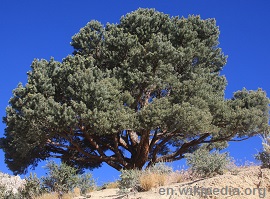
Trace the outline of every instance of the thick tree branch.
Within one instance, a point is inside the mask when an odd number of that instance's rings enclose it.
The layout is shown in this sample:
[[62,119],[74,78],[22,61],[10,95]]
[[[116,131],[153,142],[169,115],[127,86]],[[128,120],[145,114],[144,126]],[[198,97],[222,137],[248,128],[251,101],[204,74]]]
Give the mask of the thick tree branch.
[[158,132],[156,129],[152,139],[150,140],[149,151],[151,152],[153,148],[158,141],[159,140],[158,137]]
[[[152,153],[152,158],[150,162],[154,163],[155,161],[156,163],[157,155],[158,153],[163,146],[176,135],[179,131],[180,130],[175,130],[174,132],[168,133],[167,133],[166,137],[164,134],[163,136],[164,138],[160,143],[156,144],[156,146]],[[166,131],[165,132],[166,134]]]
[[148,159],[149,151],[149,142],[150,130],[145,130],[141,132],[140,142],[137,148],[136,149],[136,155],[131,158],[132,164],[133,164],[132,167],[139,168],[141,169],[147,160]]
[[150,163],[149,166],[153,163],[160,162],[164,162],[173,161],[179,156],[183,156],[181,155],[189,151],[190,148],[202,143],[204,139],[205,139],[211,134],[207,133],[205,134],[204,134],[199,138],[183,144],[178,150],[173,153],[166,155],[160,157],[155,160],[155,162]]
[[132,147],[137,146],[139,142],[139,138],[137,133],[136,132],[132,130],[128,130],[128,135],[130,139]]
[[123,165],[125,167],[127,164],[127,162],[126,162],[122,153],[119,149],[119,144],[118,146],[119,140],[118,134],[117,136],[116,134],[114,135],[113,136],[114,152],[117,158],[119,163]]

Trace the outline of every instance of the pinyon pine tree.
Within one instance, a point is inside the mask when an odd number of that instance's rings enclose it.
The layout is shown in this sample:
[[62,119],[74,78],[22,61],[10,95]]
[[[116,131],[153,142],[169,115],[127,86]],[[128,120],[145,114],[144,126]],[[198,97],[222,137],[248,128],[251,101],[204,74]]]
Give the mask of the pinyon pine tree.
[[139,9],[122,17],[119,23],[102,25],[99,21],[91,21],[72,37],[73,55],[69,55],[60,62],[53,60],[34,60],[28,73],[27,85],[20,84],[15,88],[4,118],[6,129],[0,145],[5,153],[5,162],[14,173],[24,173],[30,165],[35,166],[42,160],[52,157],[59,158],[65,163],[78,169],[91,169],[99,167],[105,163],[118,170],[125,169],[141,169],[146,165],[150,166],[156,163],[179,160],[203,145],[209,149],[224,148],[229,140],[242,140],[263,132],[268,127],[269,115],[269,100],[263,90],[249,91],[245,89],[235,92],[231,99],[225,99],[224,92],[227,83],[225,77],[219,74],[226,63],[226,57],[218,46],[219,30],[214,19],[203,20],[198,16],[190,16],[186,18],[173,17],[151,9]]

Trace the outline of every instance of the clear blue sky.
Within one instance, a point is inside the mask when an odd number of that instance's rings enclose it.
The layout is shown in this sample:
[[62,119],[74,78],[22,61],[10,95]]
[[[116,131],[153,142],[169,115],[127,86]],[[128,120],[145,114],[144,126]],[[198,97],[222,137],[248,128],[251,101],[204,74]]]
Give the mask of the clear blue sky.
[[[226,75],[228,81],[228,85],[226,91],[226,98],[230,98],[235,91],[240,90],[245,87],[249,90],[253,90],[259,87],[264,89],[270,97],[270,83],[269,79],[270,69],[270,35],[270,0],[264,0],[257,1],[253,0],[90,0],[81,0],[77,1],[65,0],[28,1],[10,0],[1,0],[0,5],[0,37],[1,41],[0,46],[0,93],[1,97],[0,104],[0,116],[5,116],[5,109],[12,94],[12,90],[16,87],[19,82],[25,84],[27,79],[26,72],[30,70],[30,65],[34,58],[42,58],[49,59],[52,55],[56,60],[60,61],[73,51],[69,44],[73,35],[90,20],[94,19],[100,21],[104,24],[108,22],[113,23],[117,23],[122,15],[135,10],[140,7],[145,8],[154,8],[159,11],[175,16],[177,15],[186,17],[190,14],[201,15],[202,19],[211,18],[215,18],[219,27],[221,32],[220,39],[220,46],[225,54],[229,56],[227,64],[222,73]],[[249,160],[254,161],[253,156],[261,147],[261,142],[260,138],[254,138],[240,143],[231,143],[228,149],[230,153],[236,159]],[[106,166],[93,171],[93,175],[101,183],[118,178],[119,173]],[[11,173],[4,163],[4,154],[0,149],[0,171],[8,173]],[[35,171],[39,176],[45,174],[41,167],[45,164],[43,161]],[[0,137],[3,136],[5,125],[0,122]],[[183,164],[183,162],[173,164],[177,169]]]

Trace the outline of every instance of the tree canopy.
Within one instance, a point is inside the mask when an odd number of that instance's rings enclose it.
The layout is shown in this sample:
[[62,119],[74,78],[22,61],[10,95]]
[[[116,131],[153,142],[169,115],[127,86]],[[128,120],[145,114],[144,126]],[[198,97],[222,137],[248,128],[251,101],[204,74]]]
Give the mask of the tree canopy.
[[173,17],[152,9],[139,9],[120,18],[119,24],[109,24],[103,25],[97,21],[91,21],[72,37],[73,54],[69,55],[60,62],[53,59],[47,60],[34,60],[28,73],[28,80],[26,85],[19,84],[13,91],[13,95],[6,110],[6,115],[3,120],[6,127],[0,146],[5,151],[5,162],[14,173],[25,173],[29,166],[36,166],[39,161],[54,157],[59,158],[64,162],[79,169],[91,169],[100,167],[103,162],[118,170],[123,169],[143,168],[159,162],[174,161],[184,158],[186,153],[190,153],[203,146],[210,150],[215,148],[220,149],[226,147],[228,141],[245,139],[264,132],[268,128],[269,114],[269,100],[263,90],[250,91],[245,89],[235,92],[231,99],[226,99],[224,93],[227,84],[225,76],[219,74],[226,63],[226,57],[219,46],[219,29],[214,19],[202,19],[198,16],[181,17]]

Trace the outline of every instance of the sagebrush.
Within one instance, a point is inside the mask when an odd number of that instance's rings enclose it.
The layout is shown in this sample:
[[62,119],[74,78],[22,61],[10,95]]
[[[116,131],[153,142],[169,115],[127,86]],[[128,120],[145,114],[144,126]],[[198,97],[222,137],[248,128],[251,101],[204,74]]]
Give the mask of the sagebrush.
[[220,153],[217,151],[215,151],[211,153],[206,149],[199,149],[192,153],[186,154],[187,164],[189,165],[193,172],[195,172],[203,177],[210,177],[218,174],[222,174],[225,172],[229,165],[231,160],[228,154],[229,153]]

